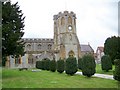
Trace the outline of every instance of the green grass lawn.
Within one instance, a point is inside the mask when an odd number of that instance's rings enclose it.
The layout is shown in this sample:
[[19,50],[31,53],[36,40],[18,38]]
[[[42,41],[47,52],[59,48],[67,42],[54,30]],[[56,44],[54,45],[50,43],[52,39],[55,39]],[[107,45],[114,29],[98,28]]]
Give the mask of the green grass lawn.
[[113,70],[109,70],[109,72],[104,71],[101,69],[101,65],[100,64],[96,64],[96,73],[105,74],[113,75],[113,71],[115,67],[113,64],[112,69]]
[[33,72],[30,70],[25,71],[24,69],[24,71],[20,71],[17,69],[3,69],[2,74],[3,75],[2,78],[3,79],[2,82],[2,88],[117,88],[118,86],[117,81],[114,80],[104,79],[94,77],[88,78],[84,76],[80,75],[68,76],[68,75],[64,73],[60,74],[58,72],[42,71],[37,72]]
[[0,90],[2,87],[2,68],[0,66]]
[[[109,70],[109,72],[103,71],[101,68],[101,64],[96,64],[96,73],[103,74],[113,75],[113,71],[115,68],[114,64],[112,67],[112,70]],[[83,72],[81,70],[78,71]]]

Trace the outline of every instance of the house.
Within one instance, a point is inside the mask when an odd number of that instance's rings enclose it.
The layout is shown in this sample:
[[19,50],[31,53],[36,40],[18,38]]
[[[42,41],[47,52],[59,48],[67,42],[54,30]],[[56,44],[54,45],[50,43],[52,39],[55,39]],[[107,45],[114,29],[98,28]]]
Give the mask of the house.
[[104,47],[103,46],[99,46],[98,48],[97,46],[96,55],[96,63],[101,63],[101,58],[104,54]]
[[88,44],[82,44],[80,45],[81,51],[81,56],[84,56],[86,54],[90,54],[94,56],[94,51],[92,47],[91,48],[90,44],[86,45]]

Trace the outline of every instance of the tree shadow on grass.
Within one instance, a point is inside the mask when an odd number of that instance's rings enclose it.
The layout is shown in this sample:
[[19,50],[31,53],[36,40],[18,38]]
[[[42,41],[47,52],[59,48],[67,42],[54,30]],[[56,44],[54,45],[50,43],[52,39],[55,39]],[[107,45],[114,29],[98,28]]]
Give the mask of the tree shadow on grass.
[[[22,73],[17,69],[3,69],[2,72],[2,79],[6,79],[11,78],[21,77],[23,75],[19,74]],[[4,70],[5,70],[5,71],[4,72]]]

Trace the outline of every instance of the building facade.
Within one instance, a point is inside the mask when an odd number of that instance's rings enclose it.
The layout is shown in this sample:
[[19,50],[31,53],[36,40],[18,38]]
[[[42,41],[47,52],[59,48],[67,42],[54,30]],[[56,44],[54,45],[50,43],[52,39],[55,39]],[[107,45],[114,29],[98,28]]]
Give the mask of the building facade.
[[56,15],[54,15],[54,20],[53,18],[54,22],[54,48],[55,56],[57,60],[60,58],[62,59],[67,58],[70,56],[73,56],[77,58],[78,59],[80,57],[81,53],[79,41],[76,33],[76,14],[73,12],[64,11],[63,13],[61,12],[60,12]]
[[98,48],[97,46],[96,55],[96,63],[101,63],[101,59],[103,55],[104,57],[104,47],[100,46]]
[[73,56],[76,57],[77,60],[84,55],[89,53],[90,54],[94,55],[94,51],[90,45],[80,45],[80,43],[77,36],[76,29],[76,14],[73,12],[64,11],[63,13],[61,12],[60,12],[56,15],[53,16],[54,26],[54,34],[53,39],[47,38],[25,38],[21,39],[25,42],[25,56],[21,57],[18,59],[13,59],[11,58],[10,62],[12,65],[10,66],[17,67],[35,67],[36,62],[37,60],[41,60],[45,58],[49,58],[51,60],[55,59],[56,61],[60,59],[60,58],[63,59]]

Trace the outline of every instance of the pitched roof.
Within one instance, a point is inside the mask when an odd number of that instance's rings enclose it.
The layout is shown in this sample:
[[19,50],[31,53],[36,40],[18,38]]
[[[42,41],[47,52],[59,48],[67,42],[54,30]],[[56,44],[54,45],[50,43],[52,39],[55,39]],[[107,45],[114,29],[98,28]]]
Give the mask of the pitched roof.
[[104,52],[104,47],[100,46],[96,49],[99,50],[102,52]]
[[90,45],[84,45],[82,44],[80,45],[81,51],[87,51],[91,52],[94,51]]

